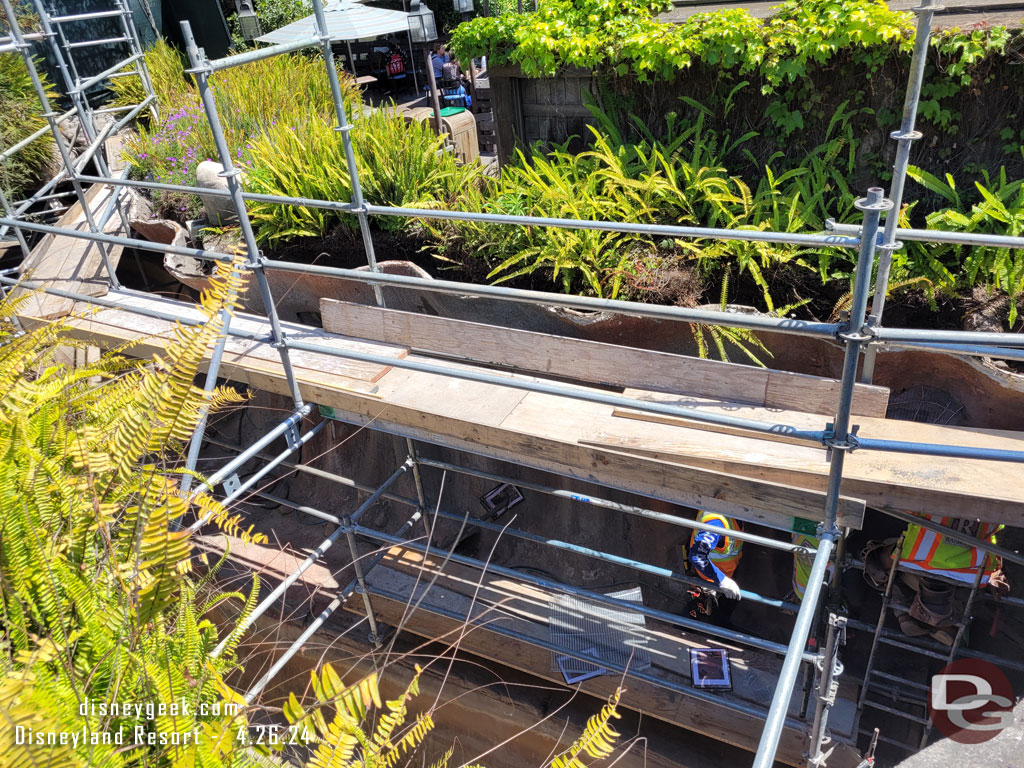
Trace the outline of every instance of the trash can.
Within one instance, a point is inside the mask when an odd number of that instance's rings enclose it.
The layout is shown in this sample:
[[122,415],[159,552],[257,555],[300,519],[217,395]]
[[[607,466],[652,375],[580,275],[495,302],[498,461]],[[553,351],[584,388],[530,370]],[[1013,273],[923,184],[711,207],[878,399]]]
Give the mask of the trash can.
[[[442,129],[449,134],[449,140],[452,144],[454,153],[461,163],[467,163],[475,161],[479,156],[479,144],[477,134],[475,116],[467,109],[460,107],[446,107],[441,109],[441,119]],[[408,120],[433,120],[433,109],[429,107],[417,107],[402,111],[404,116]]]

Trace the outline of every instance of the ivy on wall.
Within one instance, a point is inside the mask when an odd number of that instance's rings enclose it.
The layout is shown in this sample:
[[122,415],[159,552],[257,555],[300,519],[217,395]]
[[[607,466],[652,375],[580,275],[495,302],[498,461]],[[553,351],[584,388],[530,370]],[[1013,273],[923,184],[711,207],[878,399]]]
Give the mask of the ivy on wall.
[[[715,69],[722,78],[749,78],[757,82],[763,95],[777,95],[767,114],[783,137],[805,125],[799,103],[813,103],[813,74],[842,60],[867,80],[882,71],[893,57],[908,57],[912,47],[914,23],[913,13],[892,11],[882,0],[786,0],[771,19],[758,20],[744,9],[729,9],[694,15],[678,26],[659,22],[655,17],[672,6],[662,0],[542,0],[536,13],[476,19],[457,27],[450,44],[461,60],[486,55],[492,65],[515,65],[528,77],[549,77],[566,67],[591,69],[599,78],[632,77],[641,83],[670,82],[695,67]],[[926,82],[920,108],[921,117],[943,129],[954,130],[960,115],[942,101],[977,83],[985,60],[1005,53],[1012,35],[1003,27],[967,31],[947,30],[934,35],[932,57],[945,76]]]

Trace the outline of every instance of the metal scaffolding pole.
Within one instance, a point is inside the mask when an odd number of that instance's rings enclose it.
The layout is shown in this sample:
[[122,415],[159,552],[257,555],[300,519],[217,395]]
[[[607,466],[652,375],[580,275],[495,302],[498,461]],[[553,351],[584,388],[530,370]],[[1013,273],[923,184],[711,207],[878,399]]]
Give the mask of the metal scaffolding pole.
[[[548,579],[492,563],[486,563],[474,558],[450,553],[445,555],[449,561],[487,572],[530,583],[543,589],[564,593],[652,618],[662,622],[769,652],[781,656],[787,656],[788,651],[786,646],[745,633],[709,624],[625,600],[621,600],[601,593]],[[430,555],[429,547],[359,525],[354,525],[354,533],[380,543],[405,547],[425,555]],[[816,657],[809,653],[798,652],[794,658],[797,665],[803,661],[813,662]]]
[[[337,540],[341,536],[353,530],[354,522],[349,525],[341,525],[313,551],[299,567],[285,578],[243,621],[239,623],[234,631],[239,633],[243,632],[270,608],[284,592],[300,578]],[[356,521],[380,498],[389,486],[411,467],[412,458],[405,461],[379,488],[352,513],[351,520]],[[222,641],[211,653],[211,657],[218,657],[228,644],[230,636]]]
[[[932,19],[938,7],[934,0],[922,0],[921,6],[911,9],[918,15],[909,78],[906,89],[901,128],[891,134],[891,138],[897,141],[897,150],[889,196],[892,206],[887,212],[881,244],[871,314],[867,324],[875,328],[881,324],[890,274],[892,255],[900,246],[894,235],[900,215],[910,153],[913,142],[923,135],[915,129],[918,105],[927,61]],[[869,347],[866,352],[861,374],[861,382],[872,383],[877,348]]]
[[[378,268],[367,211],[362,191],[351,135],[352,125],[348,119],[341,91],[331,43],[331,38],[328,33],[322,0],[313,0],[312,5],[327,75],[330,84],[337,122],[335,130],[341,134],[349,174],[355,213],[357,217],[368,264],[371,271],[378,272]],[[377,306],[385,306],[382,291],[379,285],[375,284],[372,287]]]
[[[244,695],[246,702],[251,702],[284,667],[287,663],[303,646],[348,599],[351,594],[356,591],[360,583],[358,579],[352,579],[320,613],[271,667]],[[365,583],[365,577],[387,554],[382,552],[374,556],[363,572],[362,593],[367,601],[363,603],[368,615],[363,620],[370,620],[372,609],[369,602],[371,593]],[[423,516],[423,510],[416,510],[395,535],[404,536]],[[353,564],[359,563],[357,553],[353,550]],[[375,634],[376,630],[370,629]]]
[[[478,470],[447,462],[419,457],[416,461],[422,465],[504,483],[581,503],[609,509],[671,525],[699,530],[718,531],[720,527],[682,517],[567,490],[558,489],[542,484]],[[815,549],[739,530],[730,531],[731,538],[791,553],[814,554]]]
[[214,95],[209,86],[209,76],[213,70],[203,52],[198,48],[188,21],[181,21],[181,27],[191,67],[189,71],[195,77],[223,170],[220,175],[225,178],[239,220],[239,224],[245,243],[249,260],[245,266],[255,273],[265,310],[272,329],[273,344],[277,348],[291,395],[296,407],[302,406],[303,398],[290,361],[290,356],[267,278],[263,268],[265,260],[258,246],[241,192],[240,169],[235,167],[221,126]]
[[[805,593],[792,633],[790,642],[754,760],[753,768],[771,768],[799,668],[799,656],[803,651],[816,612],[829,557],[836,539],[843,534],[835,524],[846,452],[858,446],[851,439],[850,428],[851,410],[861,346],[870,338],[864,331],[867,305],[880,213],[892,208],[891,202],[884,199],[882,188],[869,188],[867,198],[857,201],[857,207],[864,212],[864,230],[855,275],[848,330],[838,335],[846,344],[839,400],[835,421],[826,444],[831,450],[830,467],[826,497],[825,520],[822,526],[822,534]],[[820,739],[818,734],[812,734],[812,740]]]
[[[81,185],[76,178],[76,169],[57,123],[58,114],[53,111],[49,98],[41,81],[33,58],[30,52],[30,46],[25,40],[10,0],[0,0],[9,24],[11,35],[24,62],[31,81],[62,159],[64,168],[70,179],[90,232],[95,235],[100,233]],[[112,284],[116,285],[117,281],[110,257],[110,249],[101,243],[96,243]],[[41,16],[47,18],[45,12]]]
[[[437,509],[433,514],[438,517],[462,523],[500,534],[531,541],[545,546],[628,568],[692,586],[706,587],[707,583],[672,570],[640,561],[530,533],[519,529],[493,523],[462,514],[457,514]],[[344,519],[313,507],[296,503],[268,492],[256,492],[260,497],[319,519],[341,525]],[[741,590],[742,599],[779,609],[797,612],[799,605],[763,596],[751,591]],[[418,508],[414,500],[401,497],[393,497],[394,501]]]

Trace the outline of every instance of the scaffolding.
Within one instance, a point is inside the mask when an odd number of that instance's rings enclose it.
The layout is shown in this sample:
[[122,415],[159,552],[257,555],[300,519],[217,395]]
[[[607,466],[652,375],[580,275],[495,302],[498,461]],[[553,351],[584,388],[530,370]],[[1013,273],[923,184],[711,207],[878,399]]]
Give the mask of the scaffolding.
[[[252,624],[343,537],[350,554],[354,577],[244,696],[251,702],[341,605],[358,594],[374,645],[380,646],[385,630],[375,619],[374,598],[406,601],[413,597],[370,584],[367,578],[393,545],[428,556],[433,542],[410,535],[429,513],[420,470],[464,473],[624,514],[691,529],[707,529],[708,525],[648,509],[418,456],[414,439],[431,441],[430,434],[392,432],[406,438],[407,458],[376,488],[288,460],[330,422],[325,418],[304,433],[300,423],[314,411],[304,398],[290,358],[293,351],[307,351],[475,382],[487,383],[774,435],[828,449],[829,470],[817,546],[812,548],[750,533],[730,533],[740,540],[778,550],[814,555],[804,599],[797,605],[744,590],[742,598],[797,613],[788,644],[782,644],[503,566],[447,551],[445,561],[514,579],[591,606],[650,619],[776,655],[783,660],[776,687],[767,708],[728,701],[724,706],[764,721],[753,764],[757,768],[772,766],[800,670],[807,669],[815,701],[811,723],[789,723],[806,734],[806,765],[824,766],[830,754],[828,720],[842,666],[838,655],[850,621],[823,600],[829,566],[843,546],[843,529],[837,524],[846,456],[857,450],[1022,463],[1023,451],[894,440],[855,432],[850,423],[859,363],[864,360],[860,381],[871,383],[876,352],[889,347],[931,350],[1006,359],[1024,359],[1024,337],[993,333],[913,330],[884,327],[882,320],[891,257],[902,239],[1024,249],[1024,237],[912,230],[897,228],[911,146],[921,135],[915,124],[935,1],[923,0],[917,14],[916,37],[900,129],[891,135],[898,147],[890,192],[872,187],[855,205],[864,214],[861,225],[830,223],[831,232],[808,234],[565,219],[382,206],[365,202],[321,0],[312,0],[318,34],[307,39],[212,60],[197,46],[188,21],[181,23],[188,59],[212,131],[227,190],[220,191],[128,179],[126,173],[114,174],[100,151],[107,139],[148,109],[155,111],[157,102],[127,4],[116,0],[111,11],[69,16],[50,14],[40,0],[31,0],[42,22],[41,33],[24,34],[9,0],[1,0],[11,33],[0,49],[21,53],[42,105],[48,127],[0,155],[0,162],[49,129],[61,154],[63,170],[31,198],[13,203],[1,196],[0,232],[13,231],[26,260],[31,255],[26,234],[36,233],[84,239],[101,249],[110,287],[121,288],[107,250],[119,246],[233,264],[234,254],[155,243],[131,237],[120,199],[131,188],[200,193],[229,199],[236,211],[248,260],[241,267],[256,279],[269,325],[268,341],[279,356],[293,405],[291,415],[249,446],[228,446],[239,454],[209,478],[210,487],[223,486],[225,503],[237,500],[279,465],[318,476],[370,495],[352,512],[338,516],[257,490],[255,494],[338,526],[248,617],[239,632]],[[267,274],[268,269],[322,275],[368,283],[380,308],[384,306],[383,288],[439,292],[556,307],[595,310],[839,341],[845,349],[835,418],[814,430],[535,380],[336,348],[290,335],[279,319]],[[666,237],[823,246],[858,250],[849,316],[839,323],[821,323],[583,297],[386,274],[377,266],[370,216],[387,216],[639,233]],[[350,201],[316,200],[246,193],[223,132],[210,79],[229,67],[311,47],[320,47],[334,102],[337,131],[344,146],[352,193]],[[369,272],[269,260],[260,251],[247,210],[247,201],[322,208],[356,215]],[[437,509],[433,518],[445,519],[693,586],[694,578],[665,568],[538,536],[527,531]],[[666,680],[581,647],[568,647],[493,624],[489,630],[577,661],[620,672],[701,701],[724,705],[714,694]],[[88,225],[85,232],[26,221],[25,212],[64,179],[71,183]],[[94,107],[85,93],[101,82],[120,76],[139,76],[147,94],[140,104],[115,110],[127,113],[98,131],[94,115],[115,111]],[[37,288],[47,294],[171,322],[198,323],[169,312],[18,279],[10,271],[0,276],[0,286]],[[56,63],[73,107],[62,115],[52,111],[32,57],[34,43],[43,43]],[[82,78],[73,51],[93,45],[127,45],[128,55],[112,68]],[[392,534],[360,524],[365,513],[382,498],[407,505],[414,511]],[[112,38],[70,42],[63,26],[101,18],[115,18],[122,33]],[[224,331],[210,357],[205,386],[210,390],[217,381],[227,338],[252,336],[234,328],[225,312]],[[77,115],[91,144],[74,162],[59,125]],[[84,189],[88,184],[110,185],[115,193],[102,211],[92,211]],[[892,564],[878,625],[873,628],[872,660],[880,639],[897,567]],[[205,418],[191,440],[186,467],[195,469],[205,437]],[[416,499],[396,495],[390,487],[406,473],[414,477]],[[367,560],[359,558],[357,536],[386,548]],[[807,647],[816,622],[824,622],[826,641],[820,650]],[[259,470],[241,482],[237,471],[253,458],[263,462]],[[103,230],[116,211],[124,226],[124,237]],[[1021,563],[1017,554],[973,540],[969,543]],[[963,623],[948,657],[980,654],[962,649]],[[472,613],[451,612],[448,618],[474,625],[482,619]],[[263,450],[280,437],[288,446],[275,456]],[[98,176],[82,173],[89,160],[95,160]],[[872,315],[866,309],[876,265]],[[198,531],[208,520],[200,518],[190,528]],[[869,666],[867,677],[885,677]],[[859,705],[866,705],[868,679]]]

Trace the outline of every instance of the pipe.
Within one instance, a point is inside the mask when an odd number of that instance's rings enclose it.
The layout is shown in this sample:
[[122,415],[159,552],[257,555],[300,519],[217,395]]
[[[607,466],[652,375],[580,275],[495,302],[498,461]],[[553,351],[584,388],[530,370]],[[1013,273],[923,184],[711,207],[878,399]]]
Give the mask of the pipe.
[[[955,232],[896,227],[893,233],[894,237],[900,240],[999,248],[1019,249],[1024,248],[1024,237],[1020,236],[986,234],[982,233]],[[838,223],[833,219],[826,219],[826,230],[845,236],[860,238],[861,225]]]
[[124,42],[130,42],[125,36],[119,37],[91,40],[69,43],[64,46],[68,49],[73,49],[103,45],[109,45]]
[[[620,556],[527,532],[523,530],[504,526],[475,518],[443,511],[438,509],[433,514],[439,517],[465,523],[481,529],[530,541],[559,550],[660,577],[694,587],[706,587],[708,583],[673,570],[653,565],[640,561]],[[743,599],[781,609],[797,612],[799,605],[765,597],[757,593],[746,590],[740,590]]]
[[257,453],[286,432],[295,428],[297,424],[311,412],[312,408],[309,404],[304,404],[288,417],[246,449],[238,456],[207,479],[204,484],[209,488],[214,488],[248,461]]
[[832,435],[825,443],[832,448],[825,505],[825,521],[803,600],[791,636],[790,642],[752,768],[771,768],[799,669],[799,661],[796,655],[804,649],[815,614],[829,558],[836,539],[842,535],[836,524],[838,505],[846,453],[852,447],[849,430],[852,404],[861,345],[868,338],[859,331],[864,325],[880,213],[892,207],[892,203],[884,199],[882,188],[869,188],[867,197],[857,202],[857,207],[864,212],[864,235],[861,240],[851,304],[849,326],[854,332],[839,333],[839,337],[846,343],[840,393]]
[[139,60],[145,54],[136,53],[97,74],[90,77],[83,81],[79,81],[75,87],[73,92],[83,93],[93,86],[106,79],[111,75]]
[[[234,633],[241,634],[269,609],[285,591],[301,577],[337,540],[340,536],[353,529],[349,526],[341,525],[311,553],[302,564],[278,585],[244,620],[239,623],[230,635],[219,643],[211,653],[211,657],[216,658],[221,654]],[[387,488],[411,466],[411,459],[407,459],[380,487],[376,492],[360,505],[351,517],[354,522],[377,501]]]
[[798,612],[777,684],[762,732],[752,768],[772,768],[801,661],[807,655],[804,650],[826,576],[829,558],[833,548],[834,532],[826,531],[822,536],[813,563],[799,612]]
[[[220,175],[225,178],[238,218],[249,260],[246,266],[255,273],[265,311],[270,325],[274,348],[278,350],[288,387],[296,407],[304,404],[295,374],[268,281],[263,268],[264,258],[258,247],[253,229],[247,213],[239,178],[241,171],[235,167],[220,121],[214,95],[209,86],[209,71],[204,65],[205,55],[199,51],[189,21],[181,21],[181,28],[188,56],[207,117],[223,170]],[[240,53],[239,57],[249,55]]]
[[[457,621],[482,627],[489,631],[513,640],[545,649],[555,654],[587,662],[611,671],[619,675],[626,675],[701,701],[760,719],[765,717],[765,708],[745,704],[734,698],[727,698],[687,685],[683,685],[649,673],[632,669],[614,662],[560,646],[531,635],[525,634],[501,625],[497,620],[483,618],[486,614],[472,617],[437,606],[432,606],[422,610]],[[408,603],[408,596],[370,585],[370,593],[401,604]],[[788,718],[785,725],[795,730],[802,730],[805,725]]]
[[785,233],[756,230],[741,230],[673,225],[577,220],[573,219],[442,210],[384,206],[369,204],[366,209],[372,215],[484,222],[533,226],[620,232],[669,237],[800,245],[815,247],[825,246],[855,248],[859,246],[859,239],[838,235]]
[[[706,587],[707,583],[666,568],[655,566],[639,561],[533,534],[523,530],[500,525],[468,516],[444,511],[437,509],[432,513],[436,516],[462,523],[497,533],[535,542],[545,546],[636,570],[692,586]],[[260,497],[328,522],[342,525],[343,519],[309,506],[299,504],[267,492],[257,492]],[[741,590],[742,598],[747,600],[779,609],[795,612],[799,609],[799,605],[765,597],[755,592]],[[401,499],[401,503],[413,503],[408,499]]]
[[104,18],[108,18],[120,15],[121,11],[100,11],[87,13],[53,16],[49,17],[50,22],[59,24],[82,21],[95,20]]
[[250,476],[234,490],[224,498],[223,503],[228,503],[238,498],[247,491],[302,446],[306,444],[321,431],[328,422],[324,420],[319,422],[293,442],[289,443],[288,447]]
[[[417,462],[422,465],[473,476],[526,489],[599,507],[613,510],[667,524],[700,530],[721,531],[720,527],[677,516],[622,503],[569,491],[557,489],[542,484],[473,469],[450,463],[426,458],[418,458]],[[815,549],[738,530],[730,530],[730,537],[743,541],[791,553],[814,554]]]
[[[5,162],[12,156],[50,131],[49,124],[42,127],[29,136],[13,145],[0,154],[0,163]],[[58,126],[75,114],[75,109],[73,108],[56,117],[55,122]]]
[[[208,60],[202,68],[206,72],[215,72],[251,63],[283,54],[297,51],[320,44],[320,39],[317,35],[286,43],[277,44],[264,47],[214,60]],[[194,68],[201,65],[193,63]],[[192,75],[197,73],[191,70]]]
[[1024,462],[1024,451],[1016,451],[978,447],[966,447],[927,443],[898,441],[894,440],[856,437],[857,447],[865,449],[886,452],[894,452],[950,458],[962,458],[1013,462],[1017,463]]
[[718,310],[700,310],[661,305],[648,305],[621,300],[557,294],[489,285],[474,285],[452,281],[431,279],[305,264],[268,260],[265,266],[270,269],[343,278],[407,289],[466,296],[480,296],[494,299],[595,311],[606,311],[659,319],[769,331],[833,339],[841,324],[802,321],[793,319],[743,314]]
[[[351,186],[352,198],[355,208],[367,261],[371,271],[379,272],[371,233],[351,137],[351,126],[348,121],[339,82],[325,16],[322,0],[312,0],[313,11],[333,100],[337,124],[334,130],[341,134]],[[372,286],[376,304],[381,307],[385,306],[382,291],[379,285]]]
[[881,347],[916,351],[925,349],[966,356],[1011,360],[1024,360],[1024,350],[1019,349],[1015,350],[979,345],[928,343],[915,343],[881,342],[872,345]]
[[359,558],[359,553],[355,538],[352,532],[352,517],[345,515],[341,529],[344,529],[352,560],[352,565],[355,576],[356,587],[355,591],[361,595],[366,617],[370,625],[369,641],[375,647],[379,647],[381,638],[378,628],[371,599],[367,589],[363,570]]
[[[449,560],[469,567],[527,582],[547,590],[560,592],[643,615],[666,623],[781,655],[787,653],[784,645],[744,633],[708,624],[571,585],[565,584],[499,565],[452,553],[445,553]],[[355,524],[354,533],[379,542],[403,547],[427,555],[431,554],[428,547]],[[797,655],[797,663],[803,660],[812,661],[816,658],[808,653]]]
[[[913,9],[918,16],[908,82],[906,87],[901,127],[890,136],[897,141],[897,149],[889,195],[893,207],[887,212],[879,253],[872,312],[866,323],[872,327],[877,327],[881,325],[890,275],[892,254],[899,247],[894,235],[900,215],[910,153],[913,142],[921,137],[921,133],[915,130],[918,105],[926,66],[930,39],[932,18],[937,7],[934,0],[923,0],[921,6]],[[866,353],[861,374],[861,381],[869,384],[872,380],[877,349],[869,347]]]
[[1024,348],[1024,333],[1006,333],[971,331],[946,331],[879,327],[871,330],[873,338],[883,342],[920,343],[949,343],[973,345],[986,345],[1019,349]]

